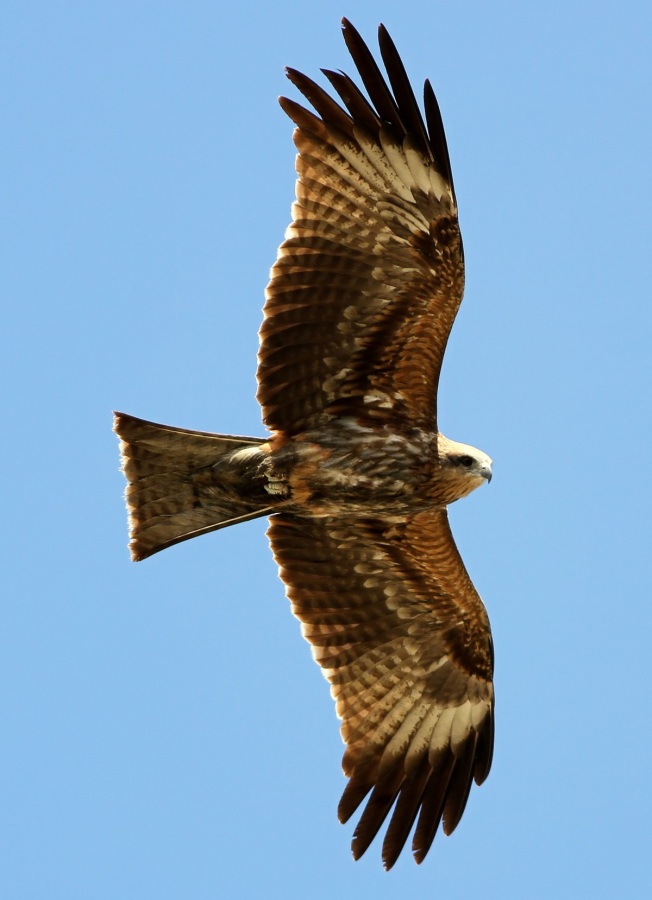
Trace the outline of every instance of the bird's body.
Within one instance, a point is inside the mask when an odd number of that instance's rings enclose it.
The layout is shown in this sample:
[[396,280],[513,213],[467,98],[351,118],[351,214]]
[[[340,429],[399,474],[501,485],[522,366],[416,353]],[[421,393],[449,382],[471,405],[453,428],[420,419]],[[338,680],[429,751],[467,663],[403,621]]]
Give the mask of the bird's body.
[[393,806],[382,854],[386,867],[393,865],[418,815],[412,850],[421,862],[442,819],[445,831],[451,832],[461,817],[473,777],[479,784],[490,771],[493,741],[493,649],[486,611],[466,572],[449,530],[446,507],[491,478],[491,459],[478,449],[446,439],[436,428],[436,395],[441,361],[463,290],[463,258],[448,152],[435,96],[426,82],[424,123],[394,45],[381,25],[380,43],[393,94],[358,34],[346,21],[343,32],[373,104],[341,73],[325,72],[349,112],[345,111],[303,74],[287,72],[321,117],[284,98],[281,105],[297,124],[298,182],[292,222],[271,273],[261,330],[257,391],[269,437],[253,438],[188,431],[115,414],[128,485],[132,556],[139,560],[184,539],[263,515],[271,516],[269,538],[293,609],[332,688],[347,748],[342,766],[350,779],[338,811],[343,822],[372,791],[352,842],[356,858],[364,852]]
[[442,508],[465,495],[481,483],[490,471],[490,461],[487,457],[478,459],[479,471],[453,463],[453,458],[467,457],[472,448],[449,441],[441,435],[419,429],[399,431],[349,418],[334,420],[325,428],[308,432],[288,441],[282,437],[271,442],[271,452],[263,467],[279,484],[279,495],[310,510],[312,516],[343,515],[369,517],[376,515],[405,517],[436,507]]

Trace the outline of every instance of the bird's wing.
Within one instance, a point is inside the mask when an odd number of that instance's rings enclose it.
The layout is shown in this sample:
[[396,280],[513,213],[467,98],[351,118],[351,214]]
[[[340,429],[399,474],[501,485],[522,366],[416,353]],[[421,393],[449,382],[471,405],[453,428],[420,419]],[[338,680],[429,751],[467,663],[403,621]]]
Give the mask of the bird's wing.
[[441,819],[445,833],[453,831],[462,815],[473,778],[479,785],[489,774],[493,744],[493,655],[490,628],[484,605],[474,588],[452,538],[444,509],[419,514],[406,521],[388,523],[376,520],[299,519],[289,515],[273,515],[268,535],[294,612],[331,687],[346,746],[342,767],[350,780],[340,801],[339,818],[346,822],[371,790],[371,795],[355,831],[352,848],[356,859],[367,849],[395,802],[383,845],[383,862],[388,869],[396,860],[418,814],[412,848],[417,862],[424,860]]
[[294,435],[338,414],[433,427],[439,374],[448,336],[463,294],[464,265],[453,184],[441,115],[429,81],[424,86],[425,124],[397,51],[383,25],[378,38],[391,89],[357,31],[343,19],[344,37],[372,103],[368,102],[349,77],[340,72],[324,71],[348,111],[339,106],[325,91],[301,73],[288,69],[288,76],[314,107],[319,116],[282,97],[282,107],[296,124],[298,182],[291,222],[271,272],[260,335],[258,395],[267,427]]

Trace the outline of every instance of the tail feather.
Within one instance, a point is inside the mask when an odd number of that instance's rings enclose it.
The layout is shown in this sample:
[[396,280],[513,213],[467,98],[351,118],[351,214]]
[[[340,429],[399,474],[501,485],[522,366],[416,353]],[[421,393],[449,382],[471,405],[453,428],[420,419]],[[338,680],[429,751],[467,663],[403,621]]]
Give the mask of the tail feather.
[[133,560],[141,560],[169,546],[197,535],[268,514],[273,511],[273,505],[256,477],[258,466],[265,456],[264,439],[192,431],[156,424],[121,413],[115,413],[114,430],[119,435],[123,469],[128,482],[126,493],[130,530],[130,549]]

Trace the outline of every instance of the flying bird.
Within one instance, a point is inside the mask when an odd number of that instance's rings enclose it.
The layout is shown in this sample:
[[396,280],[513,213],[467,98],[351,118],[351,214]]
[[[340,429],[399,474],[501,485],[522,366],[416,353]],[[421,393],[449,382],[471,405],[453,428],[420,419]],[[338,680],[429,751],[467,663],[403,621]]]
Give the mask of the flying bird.
[[493,648],[487,612],[467,573],[448,526],[447,506],[491,479],[491,459],[482,451],[446,438],[438,431],[436,411],[439,375],[446,343],[463,294],[464,265],[453,179],[440,111],[429,81],[424,82],[423,117],[395,45],[381,24],[378,38],[386,79],[356,29],[344,18],[343,35],[369,99],[344,72],[323,70],[338,100],[306,76],[290,68],[286,74],[314,110],[282,97],[281,106],[295,124],[298,179],[290,224],[271,271],[260,334],[257,395],[269,435],[263,438],[204,433],[156,424],[117,412],[115,419],[126,479],[132,556],[137,561],[188,538],[262,516],[270,516],[268,538],[293,610],[330,685],[346,746],[342,767],[348,779],[337,813],[343,823],[367,800],[352,840],[353,856],[359,859],[389,817],[381,854],[387,870],[395,863],[413,827],[412,851],[418,864],[425,858],[440,823],[448,835],[460,822],[473,780],[482,784],[491,769],[494,727]]

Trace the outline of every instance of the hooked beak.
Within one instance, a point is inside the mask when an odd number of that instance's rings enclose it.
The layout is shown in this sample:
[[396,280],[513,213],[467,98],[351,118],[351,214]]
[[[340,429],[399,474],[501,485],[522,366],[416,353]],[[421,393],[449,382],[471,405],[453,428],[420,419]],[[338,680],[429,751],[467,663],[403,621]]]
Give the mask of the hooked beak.
[[483,465],[481,471],[481,475],[486,479],[487,483],[490,483],[492,479],[492,470],[490,465]]

